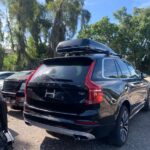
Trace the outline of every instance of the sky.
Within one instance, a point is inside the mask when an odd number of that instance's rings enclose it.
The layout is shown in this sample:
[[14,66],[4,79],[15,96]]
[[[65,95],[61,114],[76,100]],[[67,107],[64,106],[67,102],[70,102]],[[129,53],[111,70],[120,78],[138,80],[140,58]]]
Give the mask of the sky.
[[[131,12],[132,14],[134,7],[143,8],[150,7],[150,0],[85,0],[85,8],[89,10],[90,11],[92,16],[90,22],[90,23],[94,23],[100,20],[102,17],[107,16],[110,18],[111,22],[116,22],[115,17],[114,19],[113,13],[120,9],[121,8],[125,6],[130,14]],[[42,3],[46,0],[37,0]]]
[[89,10],[91,12],[92,16],[90,22],[90,23],[94,23],[100,20],[102,17],[107,16],[110,18],[111,22],[115,22],[115,17],[114,19],[113,13],[120,9],[121,8],[125,6],[130,14],[131,12],[132,14],[134,7],[143,8],[145,8],[150,6],[150,0],[86,0],[85,3],[85,8]]
[[[150,0],[85,0],[85,8],[90,11],[91,15],[91,19],[89,23],[89,24],[93,24],[103,18],[101,17],[107,16],[109,17],[111,22],[117,23],[117,19],[116,21],[114,17],[112,14],[121,8],[125,6],[127,9],[128,13],[132,14],[134,7],[143,8],[150,7]],[[6,12],[4,5],[1,2],[1,0],[0,1],[0,10]],[[37,0],[42,3],[46,0]],[[5,23],[6,19],[4,16],[3,21],[5,25]],[[6,43],[5,44],[6,46]]]
[[[85,5],[84,7],[90,11],[92,16],[90,22],[90,23],[94,23],[100,20],[102,17],[107,16],[109,17],[112,22],[115,22],[115,17],[114,19],[113,13],[120,9],[121,8],[125,6],[130,14],[131,12],[132,14],[134,7],[143,8],[145,8],[150,6],[150,0],[85,0]],[[2,5],[1,0],[0,1],[0,8],[1,10],[5,10],[5,7]],[[38,1],[42,3],[46,0],[38,0]]]

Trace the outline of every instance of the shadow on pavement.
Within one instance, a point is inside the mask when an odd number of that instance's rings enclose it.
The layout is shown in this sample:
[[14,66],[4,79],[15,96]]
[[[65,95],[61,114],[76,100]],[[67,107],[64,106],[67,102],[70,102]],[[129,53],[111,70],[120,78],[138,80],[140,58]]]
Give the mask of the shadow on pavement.
[[110,149],[108,150],[113,150],[113,148],[117,149],[115,147],[108,145],[105,144],[105,141],[101,140],[100,142],[100,140],[86,141],[76,141],[72,138],[67,137],[63,136],[62,137],[61,139],[55,139],[47,137],[45,137],[41,145],[40,150],[50,150],[48,149],[55,150],[82,150],[82,149],[87,150],[99,150],[106,149],[104,150]]
[[122,150],[150,150],[150,112],[144,112],[142,111],[131,120],[130,121],[130,127],[129,136],[127,142],[124,146],[120,148],[110,145],[105,141],[96,140],[92,141],[75,141],[71,138],[64,136],[63,136],[60,138],[56,139],[48,137],[45,137],[40,147],[40,150],[50,150],[48,149],[55,150],[119,150],[117,149]]
[[20,134],[15,131],[11,129],[8,130],[10,131],[14,138]]
[[8,110],[8,115],[9,115],[18,119],[23,120],[23,112],[19,110]]
[[32,150],[32,144],[29,143],[24,141],[20,140],[17,139],[17,142],[16,139],[14,143],[13,146],[13,150]]

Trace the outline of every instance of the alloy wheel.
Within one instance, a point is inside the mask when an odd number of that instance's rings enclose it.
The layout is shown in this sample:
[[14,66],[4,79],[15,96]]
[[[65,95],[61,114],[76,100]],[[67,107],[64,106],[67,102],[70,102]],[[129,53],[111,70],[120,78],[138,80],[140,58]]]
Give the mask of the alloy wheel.
[[127,138],[128,134],[129,126],[129,115],[127,110],[125,110],[122,115],[120,125],[120,134],[122,142],[125,142]]

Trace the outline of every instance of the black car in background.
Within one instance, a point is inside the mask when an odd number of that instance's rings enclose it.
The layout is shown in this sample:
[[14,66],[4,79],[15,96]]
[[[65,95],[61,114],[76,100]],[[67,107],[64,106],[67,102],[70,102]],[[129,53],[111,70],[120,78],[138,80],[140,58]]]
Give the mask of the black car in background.
[[123,59],[121,57],[108,47],[100,43],[86,39],[81,40],[75,40],[63,42],[58,45],[57,51],[62,57],[44,60],[42,65],[28,78],[25,93],[26,91],[26,99],[24,109],[24,119],[27,124],[38,126],[45,129],[51,133],[57,133],[71,136],[78,140],[91,140],[96,138],[100,138],[108,136],[109,141],[117,146],[121,146],[126,142],[128,135],[130,119],[142,109],[149,110],[150,108],[150,90],[149,83],[143,79],[142,73],[139,74],[130,63]]
[[4,80],[5,79],[10,76],[14,74],[16,72],[6,71],[1,71],[0,74],[0,90],[1,90],[3,86]]
[[7,108],[6,103],[3,99],[1,93],[0,94],[0,149],[3,150],[8,150],[12,149],[12,145],[14,141],[14,139],[8,129],[7,116]]
[[2,92],[4,99],[11,108],[16,109],[21,109],[23,108],[23,104],[25,99],[24,92],[26,79],[28,78],[32,71],[23,71],[19,72],[11,76],[4,80],[4,84],[3,87]]

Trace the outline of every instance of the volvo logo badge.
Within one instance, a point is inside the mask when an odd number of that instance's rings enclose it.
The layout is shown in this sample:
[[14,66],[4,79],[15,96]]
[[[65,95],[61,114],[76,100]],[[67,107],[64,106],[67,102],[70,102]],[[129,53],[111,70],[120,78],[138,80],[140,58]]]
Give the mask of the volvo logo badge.
[[46,90],[45,97],[46,98],[47,97],[54,98],[56,94],[56,93],[55,89],[54,92],[48,92],[48,90]]

